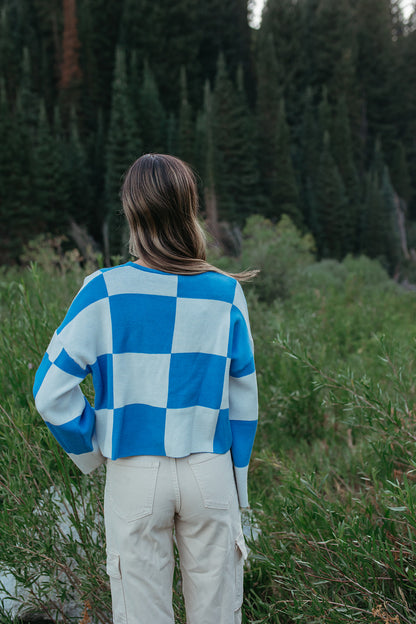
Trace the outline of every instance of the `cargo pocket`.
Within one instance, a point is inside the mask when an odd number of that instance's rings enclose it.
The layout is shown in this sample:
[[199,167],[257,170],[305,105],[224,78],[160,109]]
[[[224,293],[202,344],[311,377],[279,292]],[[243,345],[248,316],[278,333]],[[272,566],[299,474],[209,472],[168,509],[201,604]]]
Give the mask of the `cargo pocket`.
[[244,567],[244,563],[247,558],[247,549],[242,531],[235,540],[235,596],[234,611],[238,611],[241,607],[243,602],[243,585]]
[[132,522],[138,519],[151,515],[153,511],[154,499],[160,460],[144,457],[136,457],[131,460],[118,460],[107,463],[106,497],[114,513],[127,522]]
[[216,454],[206,453],[191,455],[188,460],[202,497],[204,506],[213,509],[229,509],[232,498],[236,496],[236,488],[233,473],[231,454],[228,452],[224,454]]
[[118,553],[111,552],[107,552],[107,573],[110,579],[112,602],[113,620],[113,624],[127,624],[127,616],[125,599],[122,578],[120,563],[120,557]]

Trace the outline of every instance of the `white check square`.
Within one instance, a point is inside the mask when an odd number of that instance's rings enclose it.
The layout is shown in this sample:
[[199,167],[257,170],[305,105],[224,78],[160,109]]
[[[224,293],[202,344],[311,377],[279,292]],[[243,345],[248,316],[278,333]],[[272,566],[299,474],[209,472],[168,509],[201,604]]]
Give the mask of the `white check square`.
[[177,298],[175,325],[172,348],[172,353],[186,353],[193,352],[206,353],[214,355],[227,356],[230,324],[230,316],[231,304],[222,301],[186,298]]
[[165,450],[167,456],[176,457],[183,457],[195,452],[195,447],[200,452],[213,452],[214,440],[218,417],[218,410],[197,406],[179,409],[168,409],[166,414],[165,433]]
[[104,278],[109,296],[120,294],[143,294],[167,296],[176,297],[177,293],[178,279],[176,275],[169,275],[157,274],[138,269],[133,266],[124,265],[107,271],[103,273]]
[[94,411],[96,420],[95,430],[98,444],[102,454],[106,457],[112,457],[112,444],[113,422],[113,409],[102,409]]
[[108,298],[104,298],[96,301],[80,311],[76,318],[76,328],[72,322],[68,323],[58,335],[63,343],[67,346],[69,354],[83,369],[87,365],[92,365],[96,360],[98,356],[112,352],[113,347],[112,340],[110,307]]
[[166,408],[167,404],[169,380],[170,354],[127,353],[113,354],[114,405],[114,409],[133,404],[144,404],[156,407]]

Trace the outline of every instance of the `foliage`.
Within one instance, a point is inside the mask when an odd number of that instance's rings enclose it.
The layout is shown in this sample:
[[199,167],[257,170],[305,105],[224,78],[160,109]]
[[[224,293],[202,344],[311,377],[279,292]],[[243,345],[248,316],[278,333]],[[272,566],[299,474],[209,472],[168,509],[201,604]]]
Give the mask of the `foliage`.
[[[414,444],[416,440],[414,362],[416,296],[399,288],[374,259],[346,257],[342,263],[334,260],[314,261],[311,239],[300,234],[286,216],[276,226],[258,216],[250,218],[243,243],[243,257],[254,267],[263,259],[267,269],[286,261],[270,280],[261,275],[246,289],[256,350],[261,415],[250,472],[251,503],[259,535],[249,540],[250,554],[245,580],[244,622],[291,624],[296,621],[342,624],[352,619],[361,624],[415,624],[416,618],[415,544],[414,539],[416,494]],[[25,263],[36,256],[39,261],[24,269],[2,269],[0,275],[0,356],[2,360],[0,432],[0,569],[10,570],[27,590],[26,606],[34,613],[42,613],[53,621],[83,621],[109,623],[110,599],[106,575],[102,515],[103,471],[83,477],[57,445],[35,411],[31,394],[34,372],[50,338],[85,275],[97,267],[92,259],[82,266],[78,252],[64,250],[65,240],[42,238],[25,250]],[[185,622],[177,569],[174,584],[174,604],[178,622]],[[75,608],[71,617],[62,615],[71,603]],[[87,380],[83,390],[92,398],[92,389]],[[291,278],[282,283],[286,271]]]
[[314,242],[310,235],[301,235],[288,216],[284,215],[277,225],[262,217],[256,215],[249,218],[243,233],[243,240],[241,262],[242,266],[260,269],[260,273],[255,282],[255,290],[260,300],[270,303],[278,297],[284,298],[296,290],[302,269],[312,262],[314,247]]
[[[231,249],[227,228],[217,226],[226,220],[242,229],[249,214],[259,213],[274,219],[288,213],[297,225],[311,229],[320,256],[340,259],[348,253],[363,253],[382,259],[393,275],[405,262],[395,241],[377,231],[388,210],[386,195],[399,196],[407,203],[406,228],[416,215],[415,82],[415,20],[406,23],[396,0],[266,0],[260,30],[249,28],[247,0],[199,2],[192,0],[169,1],[93,0],[86,2],[43,0],[0,1],[0,173],[2,262],[17,262],[23,244],[38,232],[62,233],[72,218],[89,229],[108,260],[112,254],[125,254],[126,238],[118,221],[120,181],[124,170],[144,151],[166,151],[186,158],[201,174],[201,202],[214,226],[210,229],[226,249]],[[384,148],[386,173],[372,171],[371,155],[379,138]],[[207,114],[207,84],[212,95]]]

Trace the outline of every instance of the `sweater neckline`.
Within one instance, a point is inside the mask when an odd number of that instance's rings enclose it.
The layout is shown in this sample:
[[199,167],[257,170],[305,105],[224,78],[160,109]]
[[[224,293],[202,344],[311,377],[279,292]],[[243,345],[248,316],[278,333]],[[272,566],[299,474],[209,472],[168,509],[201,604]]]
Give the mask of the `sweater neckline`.
[[164,275],[171,275],[173,276],[178,274],[176,274],[167,272],[140,265],[132,261],[125,262],[125,266],[131,266],[136,269],[139,270],[146,272],[154,273]]

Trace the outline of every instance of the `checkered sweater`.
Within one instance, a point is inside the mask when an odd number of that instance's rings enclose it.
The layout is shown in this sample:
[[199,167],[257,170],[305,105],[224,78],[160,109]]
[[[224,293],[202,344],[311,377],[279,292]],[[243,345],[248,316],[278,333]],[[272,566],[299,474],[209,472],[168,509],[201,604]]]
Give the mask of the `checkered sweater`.
[[[158,455],[180,457],[199,452],[224,453],[231,449],[241,507],[247,506],[247,471],[257,424],[257,392],[252,343],[245,299],[240,284],[234,279],[212,271],[189,276],[166,273],[128,262],[120,266],[100,270],[87,277],[51,341],[35,377],[34,393],[37,409],[60,444],[84,473],[89,473],[108,458],[114,459],[136,455]],[[95,393],[95,405],[91,407],[78,385],[91,372]]]

